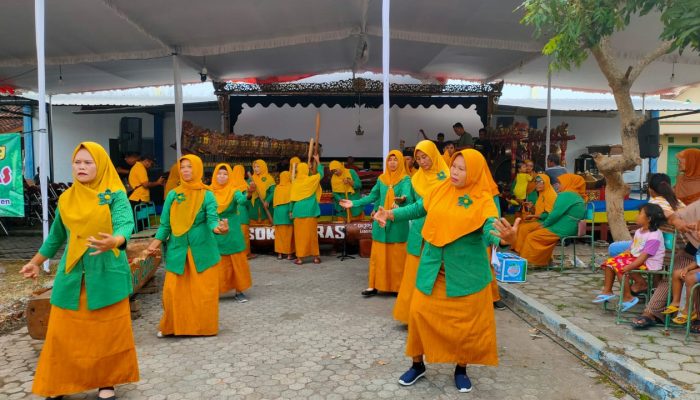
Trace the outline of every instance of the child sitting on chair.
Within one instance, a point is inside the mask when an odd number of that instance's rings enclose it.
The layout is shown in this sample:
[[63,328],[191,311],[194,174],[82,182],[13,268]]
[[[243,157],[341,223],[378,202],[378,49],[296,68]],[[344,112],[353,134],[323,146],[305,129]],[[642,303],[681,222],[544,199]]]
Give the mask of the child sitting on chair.
[[[665,221],[665,217],[662,208],[655,204],[648,203],[641,207],[635,223],[642,227],[635,231],[634,238],[630,248],[616,256],[608,259],[601,266],[605,273],[604,286],[601,293],[592,302],[601,303],[611,300],[616,297],[612,291],[615,275],[621,283],[624,274],[629,272],[624,287],[622,308],[623,312],[628,310],[638,303],[639,298],[632,295],[632,280],[637,285],[643,284],[644,280],[640,273],[629,273],[634,270],[646,270],[657,271],[662,269],[665,250],[663,235],[659,228]],[[637,287],[637,293],[647,289]]]
[[527,195],[527,187],[528,183],[532,181],[533,177],[527,173],[527,168],[526,163],[522,162],[518,162],[518,170],[512,192],[513,198],[509,200],[511,204],[518,206],[522,204],[525,200]]
[[[690,293],[692,288],[700,279],[700,270],[698,266],[698,262],[700,258],[700,251],[696,255],[696,261],[684,269],[674,269],[671,282],[672,292],[672,300],[670,305],[666,307],[662,314],[669,314],[678,313],[676,317],[671,320],[676,324],[683,325],[687,323],[688,315],[687,308],[690,301]],[[680,300],[683,284],[685,284],[686,292],[686,300],[684,309],[680,310]],[[691,320],[697,320],[697,312],[694,310]]]

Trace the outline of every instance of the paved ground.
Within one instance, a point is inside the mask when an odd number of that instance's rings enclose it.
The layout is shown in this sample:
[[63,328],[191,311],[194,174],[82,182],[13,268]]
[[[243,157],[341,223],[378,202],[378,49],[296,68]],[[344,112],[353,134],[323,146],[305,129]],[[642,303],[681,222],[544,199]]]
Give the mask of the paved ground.
[[[606,383],[606,379],[547,338],[532,339],[529,326],[509,310],[497,312],[500,367],[468,367],[476,387],[471,394],[459,395],[453,387],[451,365],[429,365],[427,377],[411,388],[399,387],[396,379],[410,365],[403,353],[406,330],[390,318],[395,297],[386,296],[364,299],[358,294],[366,285],[367,259],[339,261],[324,256],[324,264],[299,267],[264,256],[252,261],[254,287],[249,292],[250,303],[241,304],[223,298],[220,309],[220,335],[212,338],[156,339],[157,323],[161,314],[159,295],[139,295],[144,315],[133,323],[141,369],[141,382],[117,388],[122,399],[201,399],[236,398],[249,399],[300,398],[330,399],[389,398],[441,399],[460,398],[481,399],[610,399],[623,397],[620,391]],[[0,337],[0,398],[37,398],[29,395],[33,370],[43,342],[31,340],[22,329]],[[94,391],[69,397],[69,399],[96,398]]]
[[[591,302],[602,286],[603,275],[601,271],[590,272],[587,268],[572,270],[562,273],[551,271],[529,271],[527,283],[517,285],[518,289],[539,301],[576,325],[600,339],[613,351],[627,356],[635,360],[644,367],[694,393],[700,393],[700,338],[692,334],[688,345],[684,344],[685,330],[672,326],[668,335],[664,333],[662,325],[641,331],[634,330],[627,324],[616,325],[614,311],[604,311],[601,305]],[[624,315],[628,317],[640,314],[645,306],[641,303]],[[601,254],[598,258],[602,260],[604,249],[600,249]],[[617,302],[612,302],[610,308],[614,308]]]

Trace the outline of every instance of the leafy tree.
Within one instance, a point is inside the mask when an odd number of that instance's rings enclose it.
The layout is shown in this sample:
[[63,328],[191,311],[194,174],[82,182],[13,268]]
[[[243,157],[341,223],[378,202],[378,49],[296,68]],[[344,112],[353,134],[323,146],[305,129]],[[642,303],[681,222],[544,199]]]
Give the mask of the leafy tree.
[[[613,237],[618,241],[631,238],[623,218],[623,199],[628,189],[622,178],[622,172],[633,169],[641,163],[637,133],[646,117],[635,112],[630,93],[630,89],[643,70],[652,62],[667,53],[676,52],[682,53],[684,49],[700,50],[700,3],[695,0],[527,0],[518,7],[526,12],[520,23],[535,27],[535,36],[549,38],[543,49],[543,54],[550,56],[552,70],[569,69],[580,66],[591,53],[607,80],[615,99],[620,117],[623,152],[622,156],[609,156],[597,155],[595,159],[598,169],[606,179],[606,202],[609,223]],[[659,14],[664,27],[658,47],[647,54],[633,65],[621,66],[610,43],[610,36],[615,32],[625,30],[633,17],[646,15],[653,12]]]

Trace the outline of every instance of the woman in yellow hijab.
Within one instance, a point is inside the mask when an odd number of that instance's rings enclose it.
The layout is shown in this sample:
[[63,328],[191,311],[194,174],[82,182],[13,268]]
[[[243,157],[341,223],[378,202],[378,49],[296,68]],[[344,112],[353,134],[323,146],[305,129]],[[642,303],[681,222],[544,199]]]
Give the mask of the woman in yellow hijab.
[[245,244],[245,253],[248,259],[252,259],[258,256],[251,253],[250,238],[250,210],[252,206],[250,201],[252,198],[252,192],[247,181],[245,179],[245,168],[241,165],[235,165],[232,171],[231,184],[233,188],[234,192],[239,192],[247,197],[246,203],[237,207],[237,214],[240,225],[240,229],[242,233]]
[[550,183],[550,178],[546,174],[542,173],[536,175],[533,181],[535,184],[535,191],[538,196],[534,206],[534,210],[531,210],[531,214],[523,215],[524,222],[520,225],[516,240],[513,246],[513,250],[520,251],[528,235],[532,232],[541,228],[543,222],[552,210],[557,196],[556,192]]
[[[335,217],[339,220],[348,221],[348,214],[344,208],[340,206],[340,201],[344,199],[353,201],[361,199],[360,189],[362,188],[362,182],[354,169],[349,169],[337,160],[332,160],[329,165],[329,169],[332,173],[331,182],[334,204]],[[355,206],[350,209],[350,220],[362,219],[363,214],[363,208],[359,206]]]
[[271,213],[271,205],[274,192],[275,181],[273,176],[268,171],[268,166],[264,160],[259,159],[252,162],[253,173],[250,179],[250,185],[252,192],[250,215],[253,220],[259,224],[268,224],[272,222],[268,220],[266,209]]
[[541,227],[528,233],[520,248],[520,256],[528,260],[528,267],[548,266],[551,260],[554,249],[562,237],[574,236],[578,229],[578,222],[584,218],[586,205],[583,196],[585,196],[585,181],[583,177],[573,174],[563,174],[558,177],[560,192],[556,197],[551,211],[542,222]]
[[321,196],[320,180],[324,177],[324,170],[317,153],[314,158],[318,174],[309,175],[309,166],[305,163],[301,163],[296,166],[296,177],[291,184],[290,199],[291,216],[293,220],[296,259],[294,263],[301,266],[303,257],[313,256],[313,262],[318,265],[321,261],[319,248],[317,228],[320,211],[319,201]]
[[28,278],[36,278],[43,262],[53,257],[67,241],[66,249],[57,269],[51,299],[51,314],[46,337],[34,377],[33,393],[47,397],[57,397],[99,388],[99,397],[115,396],[113,385],[139,381],[139,372],[132,330],[128,297],[133,290],[130,267],[124,249],[134,227],[134,219],[125,189],[105,150],[95,142],[83,142],[74,149],[72,160],[73,185],[60,196],[55,217],[48,237],[35,256],[22,268],[21,273]]
[[217,211],[218,206],[214,195],[202,181],[203,173],[203,165],[201,159],[194,155],[184,155],[179,160],[181,184],[167,194],[160,220],[160,225],[155,237],[144,251],[146,254],[154,252],[164,241],[168,242],[165,257],[165,276],[162,293],[163,315],[159,325],[158,338],[169,335],[186,336],[209,336],[218,334],[219,273],[217,268],[221,258],[214,235],[228,234],[228,221],[224,219],[220,220]]
[[236,191],[232,177],[233,172],[229,164],[221,163],[216,166],[212,175],[210,187],[217,202],[217,212],[220,220],[227,220],[230,226],[235,227],[226,234],[216,235],[216,239],[221,259],[219,267],[219,290],[220,294],[233,291],[233,298],[242,303],[247,301],[244,291],[252,286],[252,279],[246,252],[246,245],[241,230],[234,228],[240,224],[238,217],[238,209],[246,206],[248,201],[246,195],[241,191]]
[[453,156],[449,179],[439,184],[415,204],[391,210],[381,208],[373,217],[381,224],[425,217],[422,235],[425,241],[420,260],[409,316],[406,352],[413,360],[411,368],[399,378],[399,384],[410,386],[426,373],[424,361],[456,364],[454,376],[457,389],[461,392],[468,392],[473,388],[466,371],[466,364],[497,365],[496,326],[490,286],[492,275],[487,250],[488,245],[506,244],[514,239],[516,226],[511,228],[505,220],[498,220],[498,211],[493,201],[492,188],[486,176],[489,172],[485,159],[477,150],[467,149],[458,152]]
[[291,174],[287,171],[282,171],[279,177],[279,184],[274,188],[273,204],[274,208],[273,213],[273,220],[275,232],[275,239],[274,244],[275,250],[278,254],[278,259],[282,259],[285,254],[288,260],[292,260],[294,251],[293,236],[293,225],[290,215],[291,187]]
[[[362,295],[367,296],[376,295],[378,291],[398,293],[402,279],[406,253],[406,243],[408,236],[409,226],[408,221],[395,223],[389,223],[384,227],[380,227],[377,222],[373,222],[372,237],[372,248],[369,263],[368,288],[362,291]],[[384,173],[380,175],[369,195],[357,200],[341,200],[340,205],[345,208],[362,207],[368,204],[374,204],[375,211],[382,207],[389,209],[405,206],[414,202],[410,179],[405,172],[405,166],[402,153],[397,150],[391,150],[387,156]]]
[[[442,156],[434,143],[427,139],[418,143],[414,150],[413,157],[420,166],[411,178],[411,183],[416,201],[430,193],[435,187],[449,179],[450,171]],[[393,311],[394,318],[402,323],[407,324],[412,295],[414,291],[417,270],[419,263],[421,250],[423,246],[423,239],[420,233],[423,227],[424,217],[411,221],[407,243],[407,253],[403,270],[403,276]]]

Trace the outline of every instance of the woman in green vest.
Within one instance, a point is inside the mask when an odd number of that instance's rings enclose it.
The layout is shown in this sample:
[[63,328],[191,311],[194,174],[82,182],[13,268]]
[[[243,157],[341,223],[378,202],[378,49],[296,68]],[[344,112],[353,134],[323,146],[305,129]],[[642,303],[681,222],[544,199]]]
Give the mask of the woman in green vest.
[[73,152],[72,163],[73,185],[60,196],[56,213],[49,235],[35,256],[22,268],[21,273],[28,278],[37,278],[41,264],[55,255],[59,248],[67,244],[57,269],[51,299],[51,309],[47,333],[34,377],[33,393],[52,398],[98,388],[98,398],[115,398],[114,385],[139,381],[139,372],[132,330],[128,297],[133,291],[131,273],[125,252],[126,244],[134,228],[134,219],[125,189],[105,150],[96,142],[82,142]]
[[[367,296],[377,295],[378,291],[398,293],[401,283],[406,253],[406,242],[408,237],[409,225],[408,221],[388,223],[382,228],[375,220],[373,224],[372,235],[373,240],[371,254],[369,263],[368,288],[362,291],[362,295]],[[405,171],[405,166],[402,153],[397,150],[391,150],[388,155],[385,166],[385,172],[378,178],[377,182],[368,196],[358,200],[341,200],[340,205],[345,208],[360,207],[373,203],[375,211],[381,207],[391,209],[413,203],[414,199],[410,179]]]
[[267,165],[264,160],[260,159],[254,161],[252,165],[253,171],[249,184],[251,189],[252,197],[250,201],[251,204],[250,213],[252,219],[259,224],[270,224],[266,210],[270,211],[273,198],[275,183],[274,177],[269,174]]
[[235,192],[240,192],[246,196],[247,198],[246,202],[237,207],[238,218],[240,225],[240,229],[242,233],[245,244],[245,253],[248,259],[252,259],[257,257],[257,255],[252,254],[250,244],[250,213],[252,193],[253,192],[245,178],[245,168],[240,164],[233,167],[231,180]]
[[336,219],[348,222],[362,217],[363,211],[363,207],[358,205],[354,206],[348,211],[340,205],[340,201],[345,199],[353,201],[359,200],[361,197],[360,189],[362,188],[362,183],[355,170],[346,168],[343,164],[335,160],[329,164],[329,169],[332,174],[331,182],[334,204],[335,215]]
[[293,262],[297,265],[302,265],[304,257],[313,256],[313,261],[316,265],[321,263],[318,241],[317,225],[320,214],[319,202],[321,195],[320,181],[325,173],[317,153],[314,158],[318,174],[309,175],[309,166],[305,163],[298,164],[296,168],[296,178],[292,181],[290,197],[291,216],[293,220],[296,260]]
[[[248,300],[243,292],[252,286],[252,280],[248,260],[245,252],[246,246],[241,229],[234,229],[225,234],[217,235],[216,239],[221,257],[219,269],[219,290],[220,294],[226,293],[233,290],[234,298],[239,302],[244,303]],[[246,196],[243,192],[235,190],[231,177],[233,172],[229,164],[221,163],[216,166],[212,180],[211,189],[217,201],[217,212],[220,220],[227,220],[230,226],[239,226],[238,209],[245,206],[247,202]]]
[[[449,179],[449,169],[437,147],[432,141],[424,140],[417,144],[414,151],[414,157],[420,166],[411,178],[411,183],[415,199],[419,199],[431,192],[435,187]],[[423,240],[421,233],[424,217],[411,221],[407,244],[407,253],[403,270],[403,277],[393,311],[394,318],[407,325],[412,295],[414,291],[417,271],[420,259],[420,255],[423,245]]]
[[274,251],[278,253],[278,259],[282,259],[285,254],[288,260],[293,260],[294,247],[293,238],[293,223],[290,217],[291,179],[291,174],[287,171],[282,171],[279,176],[279,184],[275,187],[273,199],[273,220],[275,232]]
[[380,209],[373,217],[382,224],[392,220],[399,221],[425,217],[422,235],[425,241],[421,256],[409,317],[406,354],[413,358],[413,365],[399,380],[400,385],[411,385],[426,373],[424,361],[456,364],[454,378],[457,389],[461,392],[472,391],[472,384],[466,372],[466,364],[497,365],[496,326],[490,286],[492,275],[487,249],[491,245],[507,244],[514,239],[516,226],[511,228],[505,220],[498,221],[498,212],[493,200],[486,161],[478,150],[466,149],[454,154],[450,171],[450,179],[440,184],[416,203],[410,206],[391,210]]
[[165,258],[165,276],[162,293],[163,315],[161,319],[157,336],[161,337],[169,335],[184,336],[209,336],[218,334],[219,272],[217,267],[221,258],[215,236],[228,233],[228,221],[219,219],[216,199],[203,183],[203,165],[201,159],[194,155],[185,155],[179,159],[181,179],[180,185],[169,192],[166,198],[160,220],[160,225],[155,237],[144,252],[151,253],[161,246],[163,241],[167,242]]

